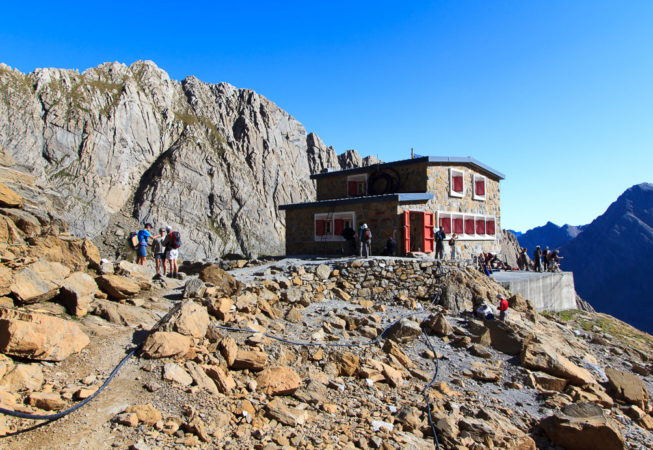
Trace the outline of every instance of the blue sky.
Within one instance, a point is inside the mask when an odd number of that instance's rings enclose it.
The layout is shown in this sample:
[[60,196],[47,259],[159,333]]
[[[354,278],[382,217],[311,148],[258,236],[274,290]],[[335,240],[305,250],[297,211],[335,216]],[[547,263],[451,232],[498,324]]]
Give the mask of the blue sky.
[[110,60],[131,64],[138,59],[151,59],[178,81],[191,74],[206,82],[226,81],[238,87],[252,89],[274,101],[339,152],[352,148],[388,161],[409,157],[411,146],[421,155],[473,156],[507,175],[502,184],[502,226],[523,231],[551,220],[556,223],[584,224],[590,222],[631,185],[653,180],[653,1],[454,1],[425,2],[241,2],[113,2],[105,6],[84,2],[35,2],[3,5],[3,25],[0,29],[0,61],[27,73],[38,67],[88,68]]

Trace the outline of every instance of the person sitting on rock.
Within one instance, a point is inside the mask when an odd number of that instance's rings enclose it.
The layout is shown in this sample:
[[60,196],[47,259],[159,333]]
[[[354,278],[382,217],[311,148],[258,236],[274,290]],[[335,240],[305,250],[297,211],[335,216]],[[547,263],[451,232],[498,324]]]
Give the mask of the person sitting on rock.
[[484,320],[492,320],[494,319],[494,315],[492,310],[490,306],[489,306],[484,302],[477,308],[476,313],[477,317]]

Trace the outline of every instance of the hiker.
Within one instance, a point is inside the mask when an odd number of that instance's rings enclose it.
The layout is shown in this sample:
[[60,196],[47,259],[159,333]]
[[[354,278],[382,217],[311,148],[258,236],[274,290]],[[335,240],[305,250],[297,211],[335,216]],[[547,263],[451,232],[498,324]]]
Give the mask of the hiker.
[[355,230],[349,225],[342,231],[341,235],[346,241],[348,246],[347,251],[347,256],[352,256],[356,254],[356,235]]
[[456,233],[454,233],[449,240],[450,254],[450,258],[453,260],[457,259],[456,258],[456,241],[458,237]]
[[436,259],[444,259],[443,254],[443,242],[446,238],[446,234],[444,233],[443,228],[444,227],[440,226],[438,231],[434,233],[434,239],[436,243],[436,247],[435,256]]
[[386,256],[396,256],[397,242],[394,238],[393,236],[389,235],[386,242],[386,246],[384,247],[382,255]]
[[152,253],[153,253],[156,265],[156,277],[159,278],[166,275],[166,270],[165,249],[163,241],[165,234],[165,229],[160,227],[159,232],[159,236],[153,239],[152,248]]
[[181,240],[180,235],[178,231],[173,231],[170,226],[166,226],[166,230],[167,234],[163,242],[165,248],[165,252],[166,258],[169,264],[169,276],[174,278],[178,278],[178,267],[177,260],[179,251],[178,250],[181,244]]
[[549,254],[548,259],[548,263],[549,271],[553,272],[557,272],[560,271],[560,260],[564,258],[564,257],[559,256],[559,250],[556,250],[550,253]]
[[160,236],[152,236],[151,232],[152,226],[150,223],[146,223],[143,229],[140,230],[137,234],[138,241],[137,250],[137,265],[146,265],[147,249],[149,243],[148,239],[153,237],[153,239]]
[[550,254],[548,245],[546,246],[542,253],[542,255],[541,259],[543,271],[548,271],[549,267],[549,254]]
[[505,320],[509,306],[508,300],[499,294],[497,294],[497,299],[499,299],[498,311],[499,310],[500,311],[499,318],[501,321],[505,321]]
[[520,253],[518,257],[518,265],[520,270],[530,271],[529,270],[529,264],[527,252],[527,248],[521,248]]
[[365,222],[361,227],[359,238],[360,242],[360,256],[362,257],[365,252],[365,257],[369,257],[371,253],[371,248],[372,232]]
[[482,303],[476,311],[476,314],[478,318],[485,320],[492,320],[494,319],[494,315],[492,310],[486,303]]
[[541,249],[539,245],[537,245],[533,255],[534,265],[534,271],[539,272],[543,271],[542,270],[541,259],[542,253]]

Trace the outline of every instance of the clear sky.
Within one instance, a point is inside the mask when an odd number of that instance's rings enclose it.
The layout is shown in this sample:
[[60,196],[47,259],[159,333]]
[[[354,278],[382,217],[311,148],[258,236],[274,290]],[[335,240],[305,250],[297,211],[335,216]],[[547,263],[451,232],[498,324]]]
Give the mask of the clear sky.
[[107,61],[131,62],[150,58],[177,80],[193,75],[206,82],[226,81],[238,87],[252,89],[274,101],[339,152],[352,148],[388,161],[410,157],[410,148],[423,155],[472,156],[507,175],[502,184],[502,226],[523,231],[551,220],[560,225],[589,223],[629,186],[653,179],[653,1],[483,1],[343,2],[138,2],[12,2],[2,5],[3,24],[0,28],[0,61],[27,73],[40,66],[85,69]]

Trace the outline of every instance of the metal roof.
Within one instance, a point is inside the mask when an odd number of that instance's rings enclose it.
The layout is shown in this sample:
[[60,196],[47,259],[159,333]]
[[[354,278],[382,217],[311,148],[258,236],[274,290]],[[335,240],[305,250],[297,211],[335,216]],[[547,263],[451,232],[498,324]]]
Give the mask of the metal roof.
[[422,163],[447,164],[463,164],[473,166],[500,180],[505,179],[504,174],[490,167],[471,157],[426,156],[425,156],[416,158],[408,159],[385,163],[375,164],[374,165],[336,171],[332,171],[321,173],[311,175],[311,179],[316,179],[338,175],[364,173],[377,169],[382,170],[388,168]]
[[356,197],[337,199],[331,199],[318,201],[280,205],[278,210],[287,210],[312,207],[321,206],[334,206],[352,204],[393,201],[400,202],[425,202],[433,199],[435,195],[428,193],[397,193],[393,194],[387,194],[381,195]]

